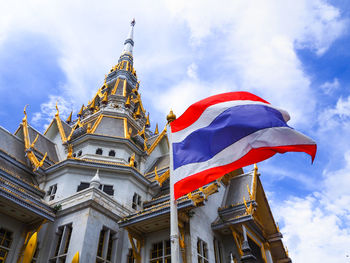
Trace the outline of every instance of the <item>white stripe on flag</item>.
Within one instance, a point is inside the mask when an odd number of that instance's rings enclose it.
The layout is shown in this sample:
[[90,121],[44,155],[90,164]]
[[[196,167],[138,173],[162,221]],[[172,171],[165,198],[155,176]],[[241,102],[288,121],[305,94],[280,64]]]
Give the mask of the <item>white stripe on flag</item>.
[[207,161],[187,164],[179,167],[172,172],[172,176],[174,176],[174,184],[179,181],[189,176],[211,168],[225,165],[238,160],[248,153],[252,149],[264,147],[284,146],[293,145],[315,144],[312,140],[306,136],[288,127],[274,127],[260,130],[245,137],[224,149]]
[[183,141],[186,137],[194,131],[208,126],[216,117],[226,110],[230,108],[235,106],[248,105],[262,105],[278,110],[282,115],[286,123],[290,118],[289,113],[284,110],[280,109],[269,104],[258,101],[242,100],[235,100],[233,101],[228,101],[216,104],[213,105],[204,110],[200,117],[192,124],[186,128],[180,131],[172,133],[172,142],[175,143]]

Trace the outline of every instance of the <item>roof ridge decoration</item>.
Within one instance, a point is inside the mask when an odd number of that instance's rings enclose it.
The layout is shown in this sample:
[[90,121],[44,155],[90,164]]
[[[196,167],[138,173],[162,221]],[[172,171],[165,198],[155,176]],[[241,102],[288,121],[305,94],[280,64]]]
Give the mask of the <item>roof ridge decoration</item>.
[[37,140],[39,135],[37,135],[32,144],[30,141],[28,127],[27,117],[26,108],[28,106],[27,104],[24,108],[24,115],[25,115],[22,121],[24,137],[25,145],[25,149],[26,155],[34,167],[33,171],[37,171],[43,164],[47,156],[47,151],[40,162],[35,155],[33,150],[34,148],[34,146]]
[[147,151],[147,153],[148,155],[152,153],[155,148],[159,143],[163,137],[164,137],[167,132],[167,127],[166,124],[162,132],[161,133],[149,148]]
[[56,106],[55,106],[57,111],[55,115],[55,118],[56,122],[60,135],[61,139],[63,144],[67,142],[67,140],[63,127],[59,114],[59,111],[58,106],[56,101]]

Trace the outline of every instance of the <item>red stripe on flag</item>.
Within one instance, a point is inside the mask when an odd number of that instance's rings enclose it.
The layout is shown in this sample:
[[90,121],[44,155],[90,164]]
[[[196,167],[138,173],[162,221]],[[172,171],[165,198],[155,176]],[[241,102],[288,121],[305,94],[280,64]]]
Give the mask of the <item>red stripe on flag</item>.
[[254,149],[250,151],[240,159],[234,162],[229,164],[208,169],[198,173],[189,176],[174,184],[174,192],[175,200],[182,196],[191,192],[219,178],[227,173],[240,168],[262,161],[271,157],[277,153],[283,153],[291,151],[294,152],[304,152],[310,155],[313,163],[315,157],[317,148],[316,144],[314,145],[291,145],[287,146],[265,147]]
[[242,91],[240,92],[231,92],[215,95],[202,100],[197,102],[193,104],[177,119],[170,123],[172,133],[174,133],[186,128],[192,124],[200,117],[204,110],[213,105],[224,102],[238,100],[244,100],[259,101],[264,103],[271,104],[270,103],[259,97],[251,93]]

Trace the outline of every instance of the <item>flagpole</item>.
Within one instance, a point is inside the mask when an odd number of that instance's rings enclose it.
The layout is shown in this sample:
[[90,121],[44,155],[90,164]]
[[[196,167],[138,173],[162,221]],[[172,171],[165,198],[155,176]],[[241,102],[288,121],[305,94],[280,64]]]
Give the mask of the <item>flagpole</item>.
[[169,124],[167,131],[169,140],[169,146],[170,168],[169,170],[170,174],[169,176],[170,180],[170,230],[171,252],[171,262],[174,263],[179,263],[179,244],[178,223],[177,202],[174,197],[174,187],[172,174],[173,168],[173,153],[171,139],[171,128]]

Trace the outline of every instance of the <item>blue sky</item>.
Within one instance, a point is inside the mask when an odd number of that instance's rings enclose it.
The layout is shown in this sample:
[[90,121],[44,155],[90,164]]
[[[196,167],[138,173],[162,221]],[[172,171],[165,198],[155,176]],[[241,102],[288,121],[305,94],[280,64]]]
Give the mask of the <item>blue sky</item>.
[[136,17],[134,62],[141,85],[140,91],[146,108],[150,113],[152,124],[159,123],[162,128],[165,124],[165,116],[172,107],[178,116],[192,103],[210,95],[228,91],[245,90],[255,93],[275,105],[289,111],[291,118],[290,125],[314,139],[318,145],[318,152],[313,166],[308,156],[300,153],[292,153],[276,156],[258,165],[263,183],[275,216],[281,227],[285,243],[294,262],[349,262],[350,245],[350,145],[349,141],[350,131],[350,48],[350,10],[348,1],[303,0],[283,1],[278,0],[254,1],[153,1],[151,7],[148,1],[138,1],[126,4],[119,1],[100,1],[96,3],[81,1],[37,1],[30,3],[23,1],[10,1],[1,4],[0,14],[0,125],[13,132],[23,117],[23,108],[27,104],[30,123],[40,130],[44,129],[54,115],[54,104],[59,100],[60,113],[66,117],[72,109],[76,113],[83,103],[87,102],[101,85],[109,69],[116,64],[129,28],[130,19]]

